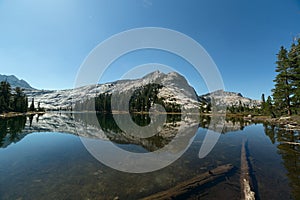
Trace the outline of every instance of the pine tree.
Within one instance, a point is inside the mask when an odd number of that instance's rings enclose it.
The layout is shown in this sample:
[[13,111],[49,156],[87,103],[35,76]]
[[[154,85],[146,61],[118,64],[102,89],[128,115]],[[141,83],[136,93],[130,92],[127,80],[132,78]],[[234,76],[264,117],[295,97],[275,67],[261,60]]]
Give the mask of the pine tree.
[[23,91],[20,87],[15,87],[13,95],[11,92],[11,87],[9,83],[5,81],[2,81],[0,85],[0,113],[5,112],[11,112],[9,111],[18,112],[26,112],[27,110],[28,105],[28,101],[26,96]]
[[18,112],[26,112],[27,110],[27,100],[25,94],[24,94],[22,89],[20,87],[16,87],[15,90],[15,94],[13,96],[13,103],[12,107],[13,111]]
[[266,109],[266,105],[265,96],[266,95],[262,94],[261,99],[262,103],[261,104],[261,108],[264,113]]
[[9,83],[5,81],[2,81],[0,84],[0,112],[7,112],[11,110],[10,103],[11,105],[11,87]]
[[286,114],[291,115],[291,97],[292,93],[291,76],[291,70],[288,59],[287,54],[288,53],[286,49],[282,46],[277,56],[278,59],[276,63],[277,64],[276,71],[278,73],[274,81],[275,83],[275,87],[272,91],[273,93],[273,97],[275,105],[278,110],[284,110]]
[[267,115],[271,115],[271,117],[275,118],[276,116],[274,112],[273,105],[273,101],[271,97],[272,96],[268,96],[267,101],[265,103],[265,110]]
[[298,112],[300,107],[300,64],[300,37],[298,40],[298,44],[292,44],[290,51],[288,55],[289,60],[289,64],[291,68],[291,75],[292,73],[291,80],[293,94],[293,97],[291,98],[291,102],[295,112]]
[[26,112],[28,111],[28,97],[25,96],[25,103],[24,107],[25,105],[24,112]]
[[30,106],[29,111],[35,111],[34,102],[34,98],[32,98],[32,101]]
[[265,95],[263,93],[261,97],[263,103],[265,103]]

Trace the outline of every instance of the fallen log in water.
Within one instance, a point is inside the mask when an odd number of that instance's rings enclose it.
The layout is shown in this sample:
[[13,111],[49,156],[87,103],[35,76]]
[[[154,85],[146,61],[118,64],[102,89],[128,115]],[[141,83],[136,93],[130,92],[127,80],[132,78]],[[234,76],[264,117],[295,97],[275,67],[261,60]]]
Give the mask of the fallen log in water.
[[250,182],[251,182],[249,174],[249,165],[247,159],[246,151],[246,147],[245,146],[246,142],[247,141],[243,140],[241,151],[241,175],[240,179],[241,185],[241,193],[242,199],[247,200],[255,200],[255,194],[251,189]]
[[300,143],[294,142],[280,141],[280,143],[289,144],[296,145],[300,145]]
[[144,198],[141,200],[161,200],[172,199],[189,192],[193,189],[200,186],[210,182],[225,175],[234,168],[232,164],[226,164],[199,175],[193,178],[180,183],[174,187],[169,189],[165,191],[160,192]]

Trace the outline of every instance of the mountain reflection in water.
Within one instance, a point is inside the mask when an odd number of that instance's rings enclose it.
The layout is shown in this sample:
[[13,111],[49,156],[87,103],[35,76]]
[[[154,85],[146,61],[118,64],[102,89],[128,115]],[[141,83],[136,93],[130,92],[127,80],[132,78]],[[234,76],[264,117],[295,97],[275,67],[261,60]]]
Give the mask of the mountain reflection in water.
[[[99,187],[107,192],[103,192],[87,187],[83,190],[74,185],[70,187],[66,186],[65,191],[74,188],[74,195],[76,194],[75,187],[83,198],[89,197],[96,200],[101,193],[103,198],[125,197],[139,198],[168,188],[176,183],[212,168],[221,164],[232,163],[239,169],[240,147],[242,138],[247,137],[249,142],[248,147],[249,159],[252,166],[252,174],[255,178],[257,194],[260,199],[300,199],[300,145],[292,144],[300,142],[299,132],[268,124],[256,125],[241,118],[225,118],[224,124],[219,142],[210,154],[205,158],[201,160],[196,157],[204,137],[206,129],[218,130],[218,120],[211,120],[211,116],[197,116],[197,119],[193,118],[186,121],[188,127],[196,124],[199,128],[192,144],[184,156],[167,168],[149,175],[135,175],[125,174],[104,168],[97,172],[87,172],[100,164],[93,164],[93,166],[84,166],[85,158],[76,160],[78,168],[63,173],[74,178],[78,177],[73,174],[73,170],[81,170],[86,171],[85,177],[90,173],[94,173],[103,176],[102,180],[93,180],[93,184],[99,181]],[[16,185],[14,191],[9,189],[9,183],[15,184],[14,180],[19,181],[24,174],[20,174],[22,170],[17,170],[19,179],[8,172],[18,166],[9,167],[9,158],[5,157],[5,150],[13,149],[30,135],[37,136],[37,131],[41,135],[48,133],[65,133],[81,137],[104,140],[109,140],[119,147],[129,151],[138,152],[148,152],[155,151],[165,146],[175,137],[182,122],[181,115],[168,115],[164,128],[160,133],[148,138],[136,138],[126,134],[118,128],[111,114],[98,114],[96,118],[86,113],[48,113],[41,116],[19,117],[0,119],[0,199],[18,198],[23,195],[31,199],[38,199],[40,193],[47,193],[46,189],[35,190],[28,188],[28,194],[22,194],[23,190]],[[239,186],[239,171],[232,176],[227,181],[195,191],[195,195],[205,199],[218,198],[222,197],[222,192],[226,187],[225,197],[238,199],[240,195]],[[116,174],[126,181],[140,180],[140,184],[132,184],[136,188],[140,187],[140,193],[132,188],[124,187],[124,192],[121,188],[119,194],[108,189],[110,184],[120,188],[121,181],[116,178]],[[132,115],[132,120],[139,125],[144,126],[148,125],[150,121],[149,115]],[[48,184],[51,199],[59,196],[63,191],[52,190]],[[156,186],[147,185],[151,177],[156,177]],[[46,161],[39,161],[41,169],[48,170],[44,165]],[[45,174],[38,178],[33,180],[35,185],[40,182]],[[90,179],[82,178],[85,184],[90,185]],[[57,176],[53,170],[54,174],[50,175],[49,181]],[[52,167],[57,167],[66,161],[60,159],[59,164]],[[55,163],[50,156],[48,161]],[[178,173],[173,174],[175,168]],[[70,179],[64,178],[64,182]],[[25,177],[30,180],[29,175]],[[96,196],[90,194],[94,192]]]

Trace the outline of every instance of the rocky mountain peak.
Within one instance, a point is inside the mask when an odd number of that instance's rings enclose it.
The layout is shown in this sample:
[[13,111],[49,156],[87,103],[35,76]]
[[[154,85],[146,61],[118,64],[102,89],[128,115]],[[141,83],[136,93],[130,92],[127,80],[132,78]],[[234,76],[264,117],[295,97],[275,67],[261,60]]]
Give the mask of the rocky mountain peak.
[[242,106],[247,106],[251,108],[254,107],[260,106],[261,105],[261,101],[257,100],[255,100],[245,97],[240,93],[224,91],[225,90],[219,90],[200,96],[200,98],[202,98],[210,102],[214,101],[215,104],[221,106],[236,106],[240,104],[244,105]]
[[239,97],[243,97],[243,95],[241,93],[231,92],[226,91],[222,90],[216,90],[216,91],[203,95],[204,96],[220,97],[223,96],[231,96],[235,97],[233,96]]
[[18,87],[26,89],[33,89],[27,82],[21,79],[18,79],[16,76],[12,75],[1,75],[0,73],[0,82],[5,81],[7,81],[13,88]]
[[148,84],[153,83],[159,84],[163,86],[160,90],[158,95],[167,102],[172,103],[176,98],[176,103],[193,109],[203,102],[206,104],[213,101],[216,105],[227,106],[237,105],[241,104],[245,106],[253,107],[260,106],[261,102],[258,100],[253,100],[249,98],[243,97],[241,93],[230,92],[222,90],[218,90],[198,97],[193,87],[189,85],[185,77],[176,72],[170,72],[166,74],[159,71],[154,71],[139,79],[121,80],[109,83],[84,86],[79,88],[63,90],[38,90],[31,87],[28,83],[23,80],[20,80],[16,77],[12,75],[10,76],[0,75],[0,81],[4,81],[6,80],[14,87],[18,87],[25,88],[25,92],[29,99],[34,97],[36,105],[40,101],[41,106],[48,109],[70,108],[74,102],[80,102],[89,98],[93,98],[101,93],[108,93],[112,94],[114,93],[131,92]]
[[81,102],[88,98],[92,98],[101,93],[117,94],[124,93],[129,93],[139,88],[151,83],[155,83],[159,84],[163,86],[160,90],[158,96],[164,98],[166,102],[173,102],[176,98],[177,103],[183,106],[192,108],[196,108],[199,104],[196,92],[194,90],[188,83],[184,77],[175,72],[173,72],[166,74],[159,71],[155,71],[143,77],[138,79],[126,80],[121,80],[105,84],[92,85],[83,87],[66,90],[49,91],[33,90],[26,90],[26,94],[27,94],[29,98],[34,98],[36,103],[40,102],[41,106],[50,109],[66,108],[70,108],[74,102]]

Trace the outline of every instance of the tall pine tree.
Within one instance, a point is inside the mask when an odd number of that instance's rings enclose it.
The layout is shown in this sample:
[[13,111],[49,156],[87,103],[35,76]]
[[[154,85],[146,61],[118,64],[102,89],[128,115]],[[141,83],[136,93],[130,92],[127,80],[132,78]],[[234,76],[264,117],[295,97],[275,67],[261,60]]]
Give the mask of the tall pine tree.
[[11,101],[11,87],[9,83],[5,81],[2,81],[0,84],[0,112],[8,112],[12,109],[10,107]]
[[300,105],[300,62],[300,37],[298,40],[298,44],[292,44],[290,51],[288,55],[289,63],[291,70],[291,75],[292,73],[291,79],[292,89],[293,95],[291,99],[292,106],[295,113],[299,113]]
[[29,108],[29,111],[35,111],[34,100],[34,98],[32,98],[32,100],[31,104]]
[[11,91],[11,87],[9,83],[5,81],[4,81],[0,83],[0,113],[7,112],[26,112],[27,110],[28,105],[28,101],[26,96],[23,91],[20,87],[16,87],[12,93]]
[[288,57],[288,51],[282,46],[278,54],[277,55],[277,59],[278,59],[276,63],[277,65],[276,70],[277,74],[275,80],[274,79],[275,84],[275,88],[272,90],[273,94],[273,98],[276,108],[281,111],[283,110],[285,112],[281,114],[286,114],[290,115],[292,114],[291,109],[291,103],[292,89],[291,78],[292,76],[291,69]]
[[27,99],[24,93],[23,94],[23,90],[19,87],[16,87],[15,90],[15,94],[13,96],[13,103],[12,107],[13,111],[18,112],[26,112],[27,110],[28,104]]

